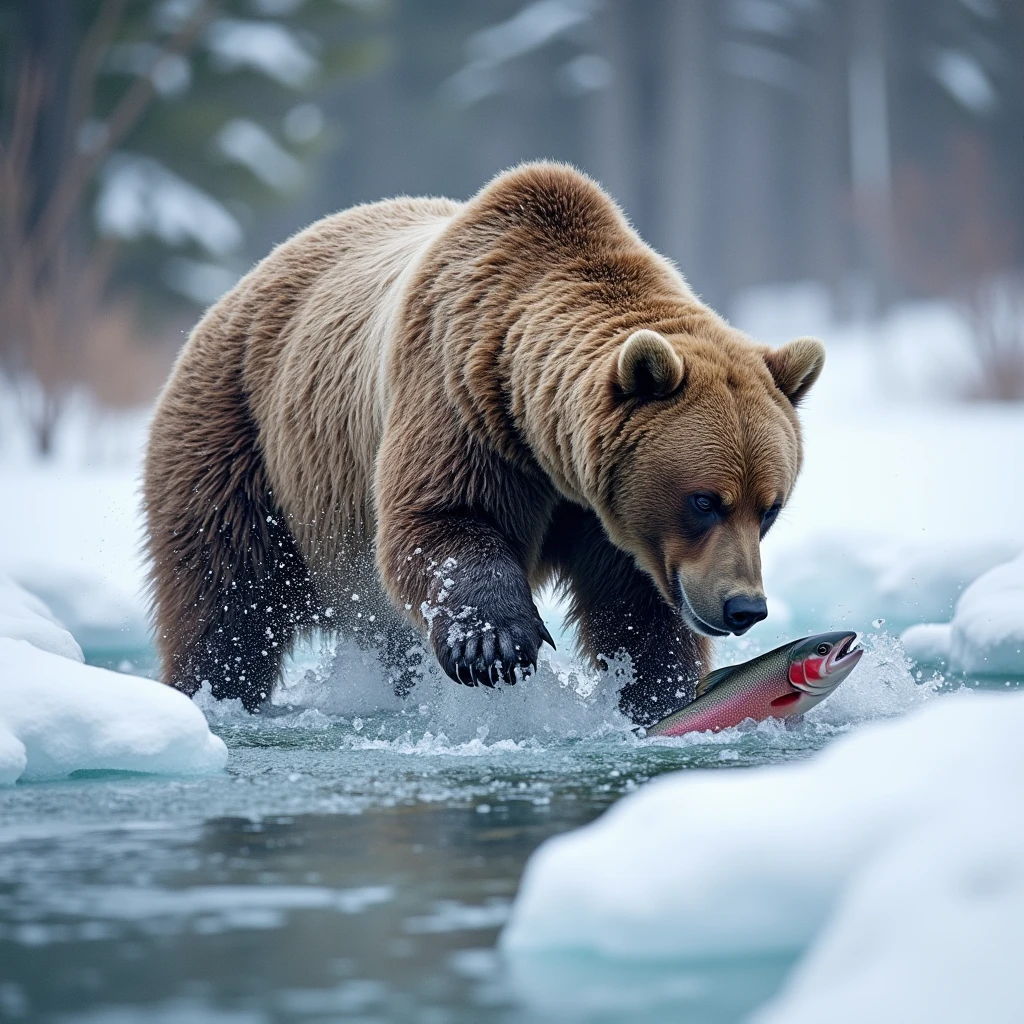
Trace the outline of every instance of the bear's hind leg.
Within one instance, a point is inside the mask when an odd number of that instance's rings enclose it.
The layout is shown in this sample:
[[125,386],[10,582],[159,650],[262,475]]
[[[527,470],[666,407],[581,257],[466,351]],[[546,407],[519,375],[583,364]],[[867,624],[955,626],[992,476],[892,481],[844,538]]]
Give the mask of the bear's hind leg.
[[306,565],[279,516],[263,508],[231,509],[229,515],[249,517],[250,523],[239,540],[226,522],[189,531],[199,540],[192,544],[179,543],[170,554],[175,569],[154,570],[154,592],[158,614],[158,642],[163,658],[165,680],[192,696],[206,681],[217,699],[239,698],[247,710],[254,711],[271,694],[284,658],[300,632],[309,628],[315,606]]
[[271,526],[267,545],[257,545],[265,553],[262,558],[233,566],[231,577],[223,580],[227,597],[223,603],[218,602],[204,619],[201,634],[190,647],[183,675],[200,684],[208,680],[214,697],[218,699],[240,698],[246,710],[253,712],[269,697],[279,676],[282,662],[301,631],[308,629],[314,604],[308,587],[309,577],[303,560],[289,534],[280,526]]
[[207,680],[217,698],[240,698],[251,712],[270,694],[284,657],[299,631],[309,627],[315,607],[308,569],[272,495],[241,380],[241,340],[229,337],[210,340],[218,321],[203,323],[182,358],[158,406],[151,429],[145,469],[144,492],[151,591],[163,680],[191,696]]

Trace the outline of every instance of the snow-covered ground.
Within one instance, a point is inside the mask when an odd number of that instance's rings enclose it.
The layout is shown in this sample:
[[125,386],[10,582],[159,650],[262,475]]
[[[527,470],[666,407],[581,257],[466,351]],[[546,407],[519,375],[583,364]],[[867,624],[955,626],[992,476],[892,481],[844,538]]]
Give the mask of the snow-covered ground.
[[82,652],[73,637],[58,624],[40,601],[0,574],[0,785],[18,781],[60,778],[81,770],[112,770],[189,775],[221,770],[228,760],[224,741],[212,734],[200,709],[183,694],[155,681],[84,665]]
[[0,573],[6,573],[40,597],[86,649],[137,650],[148,644],[138,493],[142,454],[149,411],[102,416],[85,403],[75,403],[58,432],[55,456],[44,462],[33,457],[14,415],[11,393],[0,390],[0,476],[6,501],[0,504]]

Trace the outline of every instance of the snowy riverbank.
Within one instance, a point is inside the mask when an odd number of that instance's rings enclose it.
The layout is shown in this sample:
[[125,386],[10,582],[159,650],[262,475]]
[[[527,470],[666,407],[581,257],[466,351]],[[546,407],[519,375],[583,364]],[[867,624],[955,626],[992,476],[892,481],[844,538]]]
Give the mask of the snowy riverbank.
[[60,778],[81,770],[112,770],[181,775],[202,774],[223,769],[228,753],[223,741],[212,734],[200,709],[182,694],[157,682],[82,664],[82,653],[73,637],[57,623],[42,603],[0,574],[0,783]]

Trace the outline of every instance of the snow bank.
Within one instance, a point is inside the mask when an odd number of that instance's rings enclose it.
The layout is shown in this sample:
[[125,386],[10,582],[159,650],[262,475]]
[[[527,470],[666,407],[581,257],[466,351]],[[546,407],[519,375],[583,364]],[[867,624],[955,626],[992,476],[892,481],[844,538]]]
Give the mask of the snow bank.
[[[857,975],[892,990],[862,994],[860,1000],[891,998],[925,1006],[930,979],[963,950],[952,938],[940,963],[929,961],[926,954],[943,936],[994,928],[977,955],[987,958],[988,1003],[1020,1001],[1015,941],[1024,919],[1024,859],[1018,856],[1024,837],[1018,809],[1024,778],[1024,694],[962,694],[933,699],[905,718],[864,726],[806,762],[733,772],[688,772],[662,777],[621,801],[594,824],[547,842],[531,858],[501,943],[510,954],[563,951],[634,960],[710,960],[793,953],[804,948],[833,916],[819,948],[796,975],[793,999],[828,1000],[828,1012],[791,1019],[862,1020],[866,1014],[848,1014],[836,990],[854,985]],[[906,1013],[907,1019],[975,1019],[975,986],[950,990],[941,1016]],[[899,938],[931,931],[932,939],[916,953]],[[970,905],[972,886],[978,900],[999,891],[991,907],[983,911]],[[962,980],[977,956],[974,950],[955,976]]]
[[43,604],[5,578],[0,576],[0,783],[57,778],[85,768],[180,774],[195,774],[221,770],[228,755],[222,740],[211,734],[201,711],[184,695],[162,684],[85,665],[76,641],[52,619]]
[[[147,419],[139,413],[106,423],[94,423],[86,411],[77,410],[61,435],[61,451],[52,463],[32,463],[26,453],[3,451],[0,467],[6,501],[0,505],[0,571],[36,593],[87,649],[137,649],[148,644],[140,541],[137,461]],[[111,437],[120,430],[126,438]],[[0,627],[0,636],[9,635]]]
[[990,570],[979,577],[965,590],[956,605],[950,624],[935,623],[910,627],[902,637],[909,656],[925,663],[947,662],[953,670],[979,675],[1003,674],[1024,676],[1024,553],[1014,560]]
[[865,865],[840,901],[824,932],[774,1000],[753,1018],[752,1024],[857,1024],[877,1017],[882,1005],[885,1020],[943,1022],[984,1021],[988,1024],[1016,1024],[1024,1019],[1024,988],[1011,961],[1011,952],[1024,946],[1024,826],[1005,802],[1009,792],[1001,786],[996,794],[976,793],[976,807],[959,806],[957,814],[947,813],[910,830],[908,835]]

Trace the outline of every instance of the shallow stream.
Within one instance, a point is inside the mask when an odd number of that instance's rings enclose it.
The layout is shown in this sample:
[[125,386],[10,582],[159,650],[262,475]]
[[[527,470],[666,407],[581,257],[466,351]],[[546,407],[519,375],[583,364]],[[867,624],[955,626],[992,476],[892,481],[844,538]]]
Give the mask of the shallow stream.
[[[857,673],[797,728],[768,723],[711,736],[673,740],[640,740],[616,712],[613,696],[568,661],[549,660],[538,675],[513,689],[473,690],[433,678],[422,681],[407,701],[381,700],[384,685],[361,655],[342,652],[329,670],[322,650],[295,661],[274,704],[253,718],[232,705],[199,698],[231,754],[226,772],[202,780],[93,772],[57,782],[0,788],[0,1020],[208,1022],[320,1021],[403,1022],[723,1022],[740,1020],[776,989],[792,959],[632,965],[600,964],[575,955],[509,960],[494,947],[528,855],[549,835],[584,824],[624,794],[661,772],[698,768],[734,769],[806,757],[858,722],[903,712],[943,687],[914,673],[895,643],[883,635],[866,639],[869,650]],[[92,660],[117,663],[118,652],[90,652]],[[701,851],[678,851],[696,865]]]

